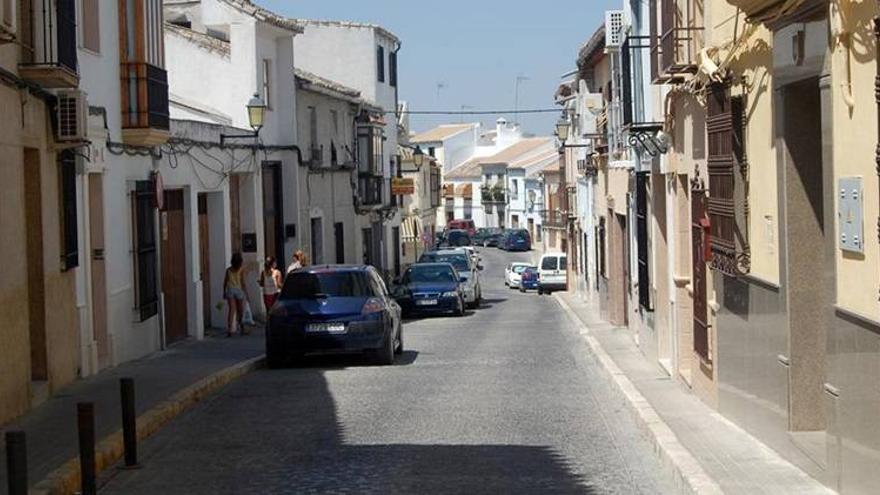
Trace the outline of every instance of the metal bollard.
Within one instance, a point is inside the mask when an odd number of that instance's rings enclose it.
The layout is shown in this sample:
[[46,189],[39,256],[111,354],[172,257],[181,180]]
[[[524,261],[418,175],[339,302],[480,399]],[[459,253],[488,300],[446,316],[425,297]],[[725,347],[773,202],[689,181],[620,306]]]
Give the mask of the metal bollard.
[[81,495],[96,495],[96,474],[95,451],[95,429],[94,404],[90,402],[77,403],[77,421],[79,437],[79,453],[81,476]]
[[123,434],[125,468],[130,469],[138,467],[137,439],[134,380],[131,378],[122,378],[120,381],[120,388]]
[[6,450],[7,472],[7,482],[9,495],[27,495],[28,490],[27,471],[26,444],[26,436],[24,431],[9,431],[5,433]]

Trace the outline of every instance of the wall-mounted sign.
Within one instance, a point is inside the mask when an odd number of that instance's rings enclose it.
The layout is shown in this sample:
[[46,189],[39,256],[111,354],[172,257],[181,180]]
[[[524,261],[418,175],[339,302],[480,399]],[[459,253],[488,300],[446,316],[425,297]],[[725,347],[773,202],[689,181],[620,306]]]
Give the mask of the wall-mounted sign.
[[391,195],[413,195],[415,191],[415,183],[413,178],[392,178],[391,187]]
[[242,251],[245,253],[257,253],[257,237],[255,233],[243,233],[242,236]]

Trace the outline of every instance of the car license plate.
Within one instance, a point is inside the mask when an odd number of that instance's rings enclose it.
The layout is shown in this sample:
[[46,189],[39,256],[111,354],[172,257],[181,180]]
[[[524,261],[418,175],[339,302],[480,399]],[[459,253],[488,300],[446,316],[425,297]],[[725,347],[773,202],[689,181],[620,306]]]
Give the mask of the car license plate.
[[309,333],[345,333],[345,323],[314,323],[308,325],[305,330]]
[[426,299],[422,300],[419,300],[415,303],[420,306],[434,306],[438,305],[438,300],[436,299]]

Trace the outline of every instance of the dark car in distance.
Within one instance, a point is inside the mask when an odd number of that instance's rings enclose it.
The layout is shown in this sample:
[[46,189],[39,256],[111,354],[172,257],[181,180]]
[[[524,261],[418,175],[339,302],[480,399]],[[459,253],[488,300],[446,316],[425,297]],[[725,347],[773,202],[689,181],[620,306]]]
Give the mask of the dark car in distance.
[[403,339],[400,307],[388,291],[384,282],[375,268],[368,266],[332,265],[302,268],[287,275],[277,302],[269,312],[266,330],[266,347],[267,365],[271,368],[279,367],[291,358],[297,359],[307,354],[365,353],[373,355],[380,364],[393,364],[395,355],[403,352]]
[[462,288],[462,278],[450,263],[418,263],[408,268],[398,281],[393,291],[394,296],[401,307],[404,315],[421,314],[435,314],[452,313],[458,316],[463,316],[465,307],[465,300]]
[[498,228],[479,228],[473,238],[473,244],[477,246],[490,247],[490,246],[497,247],[502,233],[502,230]]
[[529,232],[524,229],[514,229],[506,232],[500,243],[500,247],[504,250],[509,251],[531,251],[531,240]]
[[469,246],[473,245],[472,238],[468,231],[455,229],[456,230],[448,230],[444,232],[442,237],[436,245],[437,249]]

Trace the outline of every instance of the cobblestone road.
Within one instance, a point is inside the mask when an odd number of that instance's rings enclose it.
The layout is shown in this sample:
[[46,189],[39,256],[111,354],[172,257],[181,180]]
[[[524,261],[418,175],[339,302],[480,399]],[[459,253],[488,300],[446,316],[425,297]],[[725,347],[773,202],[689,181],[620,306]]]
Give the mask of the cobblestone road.
[[433,318],[405,324],[406,352],[394,367],[377,367],[353,358],[311,360],[305,368],[256,372],[232,384],[141,445],[143,470],[113,471],[103,479],[103,494],[433,493],[670,493],[672,486],[649,444],[641,436],[617,392],[607,383],[574,328],[552,298],[504,289],[502,278],[504,263],[518,256],[487,249],[484,279],[485,306],[464,318]]

